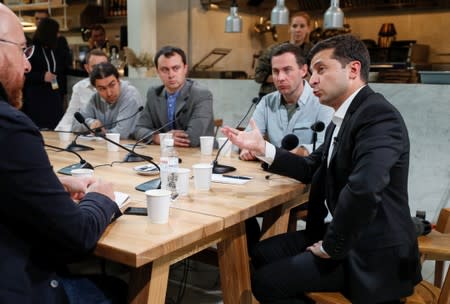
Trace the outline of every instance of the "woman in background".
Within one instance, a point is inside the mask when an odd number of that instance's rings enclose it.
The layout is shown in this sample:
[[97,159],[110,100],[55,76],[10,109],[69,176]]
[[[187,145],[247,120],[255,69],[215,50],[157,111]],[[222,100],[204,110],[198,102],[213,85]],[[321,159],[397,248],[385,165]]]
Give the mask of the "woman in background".
[[23,91],[24,93],[24,103],[23,110],[33,121],[40,129],[54,129],[61,118],[63,114],[63,98],[62,89],[58,83],[57,77],[63,73],[65,68],[65,64],[57,60],[60,56],[56,53],[57,39],[59,28],[58,24],[54,19],[48,18],[44,18],[39,24],[33,38],[32,42],[35,46],[35,50],[32,57],[29,59],[32,68],[30,73],[26,74],[26,79]]

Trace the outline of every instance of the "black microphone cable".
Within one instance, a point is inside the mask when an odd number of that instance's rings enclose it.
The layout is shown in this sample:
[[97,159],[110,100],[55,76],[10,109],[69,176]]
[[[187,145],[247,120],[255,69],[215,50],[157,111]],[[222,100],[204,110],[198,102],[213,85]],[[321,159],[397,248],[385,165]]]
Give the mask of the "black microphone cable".
[[144,109],[143,105],[142,107],[141,105],[136,112],[129,116],[115,121],[101,126],[93,129],[96,132],[93,134],[98,134],[103,128],[107,129],[114,126],[118,123],[132,118],[134,117]]
[[67,175],[71,175],[71,170],[83,168],[90,169],[94,169],[94,167],[84,159],[81,156],[81,155],[74,151],[70,150],[66,148],[63,148],[44,143],[44,146],[55,150],[55,152],[68,152],[74,154],[80,159],[80,163],[67,166],[58,170],[58,174],[59,173]]
[[[219,146],[219,148],[215,158],[212,163],[213,167],[213,173],[220,174],[231,172],[236,170],[237,169],[231,166],[223,165],[218,164],[218,158],[223,148],[227,143],[230,140],[227,138],[220,148]],[[252,103],[243,117],[239,122],[236,127],[236,129],[239,128],[243,121],[246,119],[253,107],[257,105],[261,99],[260,97],[256,97],[252,99]]]

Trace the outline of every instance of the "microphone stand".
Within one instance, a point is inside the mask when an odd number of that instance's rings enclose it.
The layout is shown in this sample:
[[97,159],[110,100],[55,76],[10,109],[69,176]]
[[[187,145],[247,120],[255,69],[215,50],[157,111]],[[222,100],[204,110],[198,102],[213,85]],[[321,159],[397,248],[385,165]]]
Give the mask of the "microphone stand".
[[78,132],[73,140],[65,149],[73,152],[78,151],[85,151],[94,150],[94,148],[84,145],[78,144],[76,141],[79,136],[83,134]]
[[315,151],[316,147],[317,137],[317,131],[314,130],[313,133],[313,139],[312,137],[313,143],[313,150],[311,151]]
[[[212,163],[213,167],[212,171],[216,174],[222,174],[234,171],[236,170],[236,168],[231,166],[225,165],[220,165],[218,162],[218,158],[220,154],[221,151],[226,144],[229,140],[228,137],[227,139],[224,143],[219,149],[213,162]],[[235,128],[239,128],[241,124],[245,119],[248,115],[253,107],[257,105],[260,100],[260,98],[256,97],[254,98],[253,98],[251,106],[249,108],[244,116],[239,122]]]
[[315,123],[310,126],[312,127],[310,127],[313,132],[313,139],[312,137],[313,143],[313,151],[315,151],[316,147],[317,137],[317,133],[323,131],[325,127],[325,124],[321,121],[316,121]]
[[[142,142],[148,138],[151,137],[158,132],[162,130],[166,127],[172,124],[178,120],[178,118],[176,118],[172,120],[161,126],[161,127],[154,130],[146,134],[136,141],[136,142],[131,149],[133,153],[128,153],[125,157],[123,161],[126,162],[139,162],[144,160],[135,153],[134,152],[134,150],[138,144]],[[153,139],[149,139],[151,140],[147,142],[147,145],[151,143]]]
[[59,173],[67,175],[71,175],[71,171],[75,169],[83,168],[90,169],[94,169],[94,167],[80,156],[77,152],[63,148],[47,144],[43,144],[47,147],[54,149],[58,152],[62,152],[63,151],[72,153],[76,155],[80,159],[80,163],[67,166],[58,170],[58,174]]

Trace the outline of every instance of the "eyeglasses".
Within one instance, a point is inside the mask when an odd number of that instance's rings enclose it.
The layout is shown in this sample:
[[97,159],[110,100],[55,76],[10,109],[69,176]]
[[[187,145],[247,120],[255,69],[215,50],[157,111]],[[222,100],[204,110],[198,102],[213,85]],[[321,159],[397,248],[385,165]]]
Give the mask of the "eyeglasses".
[[10,41],[3,39],[0,38],[0,42],[8,43],[14,45],[18,46],[23,52],[27,60],[33,55],[34,51],[34,45],[27,47],[22,47],[22,45],[18,43],[11,41]]

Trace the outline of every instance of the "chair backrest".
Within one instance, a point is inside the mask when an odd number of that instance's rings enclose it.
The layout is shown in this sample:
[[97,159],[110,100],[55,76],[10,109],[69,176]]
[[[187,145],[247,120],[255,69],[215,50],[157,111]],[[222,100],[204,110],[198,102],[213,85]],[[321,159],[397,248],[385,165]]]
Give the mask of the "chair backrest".
[[435,229],[440,232],[443,233],[450,233],[450,208],[442,208],[439,214],[438,221],[437,221]]
[[218,132],[221,126],[222,128],[223,124],[223,119],[215,119],[214,122],[214,129],[215,127],[214,133],[214,137],[217,137]]

